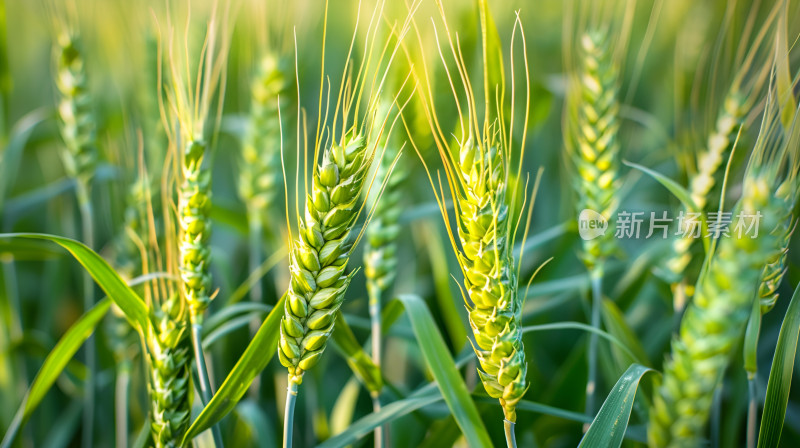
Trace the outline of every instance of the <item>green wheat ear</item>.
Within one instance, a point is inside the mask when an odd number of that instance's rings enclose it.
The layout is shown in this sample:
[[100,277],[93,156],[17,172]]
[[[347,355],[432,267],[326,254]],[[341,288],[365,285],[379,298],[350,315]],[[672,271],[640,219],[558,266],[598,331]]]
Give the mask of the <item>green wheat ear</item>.
[[[364,265],[369,297],[370,313],[380,313],[381,296],[390,289],[396,277],[397,262],[397,238],[400,231],[399,219],[403,209],[401,205],[404,192],[402,185],[408,176],[408,168],[403,158],[397,159],[401,148],[397,138],[388,138],[380,145],[384,150],[376,175],[376,181],[386,184],[375,205],[370,224],[366,232],[367,245],[364,250]],[[380,117],[386,115],[391,108],[391,104],[386,102],[378,108]],[[391,137],[398,134],[392,133]]]
[[211,276],[209,272],[210,250],[208,243],[211,229],[210,212],[211,207],[210,188],[210,171],[202,165],[207,145],[199,140],[189,141],[184,152],[182,167],[183,180],[180,186],[178,207],[181,230],[179,247],[180,267],[184,296],[188,305],[192,322],[202,322],[203,314],[210,304]]
[[522,343],[521,320],[521,301],[518,296],[515,266],[509,246],[510,238],[509,207],[507,201],[507,161],[503,152],[498,150],[497,146],[477,145],[470,139],[461,146],[456,170],[464,185],[463,191],[458,197],[458,233],[463,250],[458,257],[464,272],[464,284],[473,305],[468,304],[469,320],[475,339],[475,350],[481,366],[479,375],[488,394],[500,401],[506,420],[516,422],[516,405],[529,387],[526,379],[527,365]]
[[[617,135],[619,127],[618,68],[613,60],[608,34],[593,30],[582,35],[579,44],[579,59],[578,76],[568,98],[571,142],[568,146],[568,152],[577,171],[574,186],[578,194],[577,212],[587,209],[595,211],[609,220],[618,207],[619,195],[619,157],[620,147]],[[592,240],[583,240],[582,259],[589,269],[596,267],[617,250],[613,228]]]
[[318,362],[334,329],[335,315],[344,299],[344,294],[354,273],[348,275],[344,273],[354,241],[351,231],[360,212],[358,203],[372,159],[364,138],[352,131],[343,138],[343,142],[326,148],[321,161],[314,173],[310,192],[306,197],[305,213],[299,224],[299,235],[294,241],[291,250],[291,282],[287,298],[284,316],[281,322],[280,340],[278,352],[281,364],[288,368],[291,383],[301,384],[304,373]]
[[179,447],[190,420],[190,351],[187,314],[181,304],[180,295],[174,294],[151,313],[152,324],[145,335],[148,351],[148,358],[150,377],[149,391],[151,400],[151,433],[155,447]]
[[761,214],[758,235],[754,238],[749,235],[739,236],[732,231],[730,235],[719,240],[706,270],[697,282],[695,296],[682,318],[679,333],[672,341],[670,355],[665,363],[663,384],[655,398],[650,420],[648,438],[651,446],[700,446],[704,438],[704,429],[709,416],[714,391],[718,386],[731,355],[746,325],[752,310],[764,269],[784,253],[785,236],[798,190],[799,167],[796,128],[792,138],[782,139],[779,135],[774,105],[768,103],[762,128],[744,180],[743,195],[733,212],[733,217],[742,212],[751,215]]
[[60,130],[66,149],[62,154],[65,168],[69,176],[78,180],[80,187],[84,188],[88,186],[94,174],[98,158],[98,151],[96,147],[96,122],[92,110],[92,101],[88,88],[87,76],[78,37],[66,32],[59,35],[56,59],[56,83],[60,96],[58,111]]
[[251,219],[266,220],[269,210],[280,187],[280,150],[281,140],[279,118],[279,107],[288,103],[289,85],[284,64],[273,55],[268,55],[262,62],[258,74],[252,84],[252,91],[249,127],[242,150],[240,166],[239,195],[247,206]]
[[797,222],[794,216],[791,212],[795,208],[796,200],[791,187],[791,183],[787,181],[782,184],[777,190],[776,195],[784,200],[790,212],[776,228],[774,232],[780,241],[780,251],[771,258],[764,267],[761,276],[761,281],[758,291],[758,297],[760,301],[760,307],[762,315],[768,312],[775,306],[779,295],[778,290],[787,269],[787,260],[791,238]]

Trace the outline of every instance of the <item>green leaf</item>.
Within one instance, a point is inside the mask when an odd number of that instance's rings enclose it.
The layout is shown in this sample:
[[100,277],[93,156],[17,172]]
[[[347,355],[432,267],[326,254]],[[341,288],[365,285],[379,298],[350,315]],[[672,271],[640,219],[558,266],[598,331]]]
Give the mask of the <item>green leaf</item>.
[[638,386],[643,375],[652,369],[633,363],[619,379],[606,399],[597,415],[581,441],[579,447],[620,447],[624,438]]
[[758,440],[758,448],[779,446],[780,437],[785,418],[794,367],[800,329],[800,283],[795,290],[789,305],[781,327],[770,372]]
[[53,235],[28,233],[17,233],[15,234],[0,234],[0,238],[23,238],[47,240],[58,244],[71,253],[75,258],[87,271],[106,294],[124,313],[129,322],[140,332],[149,325],[149,315],[147,307],[141,299],[121,278],[102,257],[80,242],[70,239]]
[[279,336],[280,320],[283,315],[286,296],[285,294],[271,311],[247,347],[239,360],[230,372],[218,390],[194,421],[185,435],[182,445],[186,445],[189,441],[218,422],[235,408],[238,402],[245,394],[255,378],[267,365],[272,358],[276,354]]
[[447,252],[440,232],[438,228],[427,222],[422,224],[423,230],[422,234],[425,235],[426,245],[433,275],[436,302],[446,330],[453,347],[456,352],[462,348],[467,339],[466,330],[466,322],[462,320],[456,304],[461,301],[460,293],[454,294],[451,288],[452,283],[451,271],[448,266]]
[[635,355],[628,346],[614,336],[604,331],[586,324],[578,322],[558,322],[558,323],[534,325],[532,326],[526,326],[522,328],[522,333],[539,331],[562,330],[570,329],[586,331],[587,332],[594,333],[607,340],[618,347],[627,355],[631,357],[631,359],[636,359]]
[[332,436],[346,431],[352,422],[361,389],[360,381],[356,377],[351,377],[338,395],[331,412],[331,419],[330,423]]
[[50,116],[50,112],[43,109],[38,109],[26,115],[20,119],[12,130],[10,138],[7,145],[0,154],[0,210],[4,210],[4,200],[6,196],[7,189],[13,184],[19,171],[19,165],[22,154],[27,143],[35,127]]
[[373,393],[379,393],[383,387],[383,381],[380,370],[374,363],[370,357],[365,353],[361,345],[357,340],[352,330],[345,320],[340,310],[336,315],[335,330],[332,335],[333,341],[340,350],[347,363],[356,376],[369,391]]
[[[396,401],[382,407],[379,412],[370,414],[357,421],[340,434],[330,438],[321,444],[316,448],[342,448],[354,443],[364,437],[370,434],[377,427],[413,412],[423,407],[434,403],[442,399],[441,395],[437,390],[431,393],[418,396],[414,396],[401,400]],[[474,445],[470,444],[470,446],[491,446],[491,444],[484,444],[482,441],[481,445]]]
[[[602,313],[603,321],[609,333],[624,344],[634,355],[629,361],[648,366],[650,365],[646,352],[639,339],[627,323],[622,312],[613,301],[606,299],[603,302]],[[612,350],[619,352],[618,348],[614,347]]]
[[[244,400],[236,406],[235,412],[239,420],[233,432],[233,439],[227,445],[232,447],[249,446],[261,448],[269,448],[274,446],[277,439],[274,426],[272,422],[266,414],[256,402],[252,400]],[[243,425],[242,429],[237,425]]]
[[104,298],[85,314],[67,331],[47,357],[39,370],[4,439],[0,446],[4,448],[9,447],[18,430],[40,403],[74,355],[82,345],[91,335],[99,323],[110,309],[111,302],[110,298]]
[[691,198],[689,191],[673,180],[660,173],[638,164],[627,161],[623,161],[624,164],[628,166],[639,170],[649,175],[673,194],[689,211],[696,212],[701,212]]
[[458,371],[439,331],[427,307],[422,299],[415,295],[401,295],[397,297],[404,305],[421,351],[426,362],[448,407],[456,420],[470,447],[492,447],[491,441],[482,420],[461,376]]

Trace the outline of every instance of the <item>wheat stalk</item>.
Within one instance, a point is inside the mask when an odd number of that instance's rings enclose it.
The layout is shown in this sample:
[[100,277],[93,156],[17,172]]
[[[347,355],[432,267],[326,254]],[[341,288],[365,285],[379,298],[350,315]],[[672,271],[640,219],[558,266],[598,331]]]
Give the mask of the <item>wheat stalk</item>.
[[663,384],[655,398],[648,437],[651,446],[699,446],[703,439],[703,431],[709,415],[714,390],[720,382],[731,353],[746,324],[751,311],[764,267],[782,253],[783,236],[782,230],[791,218],[793,199],[798,191],[798,135],[796,126],[791,137],[781,139],[775,105],[770,103],[744,180],[743,195],[734,210],[734,216],[741,212],[753,215],[760,213],[762,217],[756,239],[748,235],[740,236],[734,233],[720,239],[705,272],[698,281],[694,300],[688,307],[681,322],[679,335],[673,339],[670,356],[665,363]]
[[[116,271],[128,281],[142,274],[145,263],[142,258],[146,256],[145,243],[148,239],[149,227],[147,213],[151,198],[147,178],[140,178],[130,185],[126,199],[123,230],[114,241]],[[119,307],[112,305],[112,313],[108,316],[105,327],[106,337],[115,359],[116,371],[115,403],[116,441],[117,446],[123,447],[127,446],[128,426],[128,392],[131,372],[133,367],[132,358],[135,354],[135,332]]]

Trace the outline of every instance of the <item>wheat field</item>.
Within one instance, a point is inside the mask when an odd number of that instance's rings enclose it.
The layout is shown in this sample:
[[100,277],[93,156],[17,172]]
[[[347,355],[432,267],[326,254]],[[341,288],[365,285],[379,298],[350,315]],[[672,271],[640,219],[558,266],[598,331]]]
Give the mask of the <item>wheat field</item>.
[[800,406],[793,374],[800,331],[800,251],[795,236],[800,178],[800,2],[748,0],[294,0],[0,0],[0,448],[57,447],[599,447],[788,447],[800,445]]

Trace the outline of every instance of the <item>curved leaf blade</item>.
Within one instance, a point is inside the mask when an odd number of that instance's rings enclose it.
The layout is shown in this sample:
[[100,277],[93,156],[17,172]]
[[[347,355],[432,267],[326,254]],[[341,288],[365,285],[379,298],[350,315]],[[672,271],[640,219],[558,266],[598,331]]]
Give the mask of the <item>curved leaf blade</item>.
[[336,345],[340,350],[347,363],[360,382],[372,393],[379,393],[383,387],[383,380],[380,370],[365,352],[347,323],[341,311],[336,313],[336,331],[333,332],[332,338]]
[[192,424],[184,437],[182,445],[186,445],[189,441],[218,422],[235,408],[240,399],[244,396],[255,378],[266,366],[276,353],[278,343],[280,320],[283,315],[286,296],[285,294],[271,311],[245,350],[241,357],[212,398]]
[[11,131],[11,136],[6,147],[0,149],[0,175],[0,210],[2,210],[7,191],[14,182],[19,171],[19,164],[25,147],[36,126],[44,121],[53,114],[51,111],[44,109],[38,109],[26,115],[20,119]]
[[[441,394],[436,391],[432,393],[419,396],[414,396],[401,400],[396,401],[382,407],[380,411],[376,413],[372,413],[360,419],[349,427],[342,433],[330,438],[316,447],[318,448],[343,448],[354,443],[373,432],[375,428],[389,422],[415,411],[423,407],[434,403],[442,399]],[[490,445],[477,445],[480,446],[492,446]]]
[[403,303],[410,319],[412,327],[424,358],[448,407],[462,431],[469,446],[474,447],[491,447],[492,443],[481,418],[466,386],[460,375],[428,308],[420,297],[406,294],[397,297]]
[[779,443],[787,408],[800,330],[800,283],[795,290],[782,323],[768,380],[766,396],[761,423],[759,431],[758,448],[779,446]]
[[75,240],[54,235],[31,233],[13,233],[9,234],[0,234],[0,238],[24,238],[46,240],[58,244],[71,253],[76,260],[83,266],[109,298],[122,310],[131,324],[140,332],[147,327],[149,320],[149,315],[147,307],[140,297],[132,290],[103,258],[82,243]]
[[100,301],[69,328],[46,358],[37,374],[1,444],[3,448],[10,446],[19,428],[37,407],[78,350],[94,331],[97,326],[110,309],[111,301],[108,297]]
[[688,190],[673,180],[658,172],[638,164],[627,161],[623,161],[624,164],[628,166],[639,170],[647,174],[667,189],[689,210],[693,212],[701,212],[691,198],[691,196]]
[[606,399],[591,425],[581,441],[578,447],[620,447],[624,438],[638,386],[643,375],[653,369],[637,364],[632,364],[619,379]]

